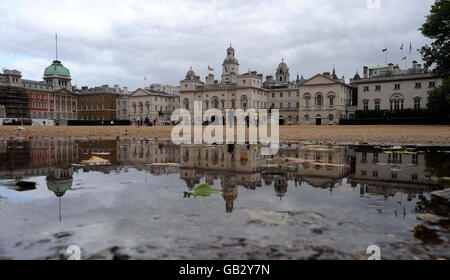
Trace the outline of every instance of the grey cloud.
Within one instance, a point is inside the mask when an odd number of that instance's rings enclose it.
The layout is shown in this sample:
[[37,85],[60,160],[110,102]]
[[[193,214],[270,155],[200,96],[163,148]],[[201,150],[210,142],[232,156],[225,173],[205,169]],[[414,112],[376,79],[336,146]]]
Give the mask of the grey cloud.
[[[26,78],[40,79],[44,69],[54,57],[54,32],[59,33],[60,58],[71,71],[72,77],[77,84],[93,86],[116,83],[134,88],[144,86],[144,75],[148,83],[153,82],[176,84],[182,79],[191,65],[202,78],[206,75],[208,64],[216,69],[216,75],[220,75],[226,48],[232,42],[241,65],[241,73],[250,68],[271,76],[283,56],[291,69],[291,79],[299,72],[309,77],[321,72],[330,71],[335,63],[339,75],[351,76],[364,65],[384,64],[384,56],[380,49],[389,48],[390,61],[400,64],[401,54],[399,48],[403,41],[406,55],[411,41],[415,50],[427,42],[417,31],[429,10],[433,0],[411,0],[381,1],[381,10],[368,10],[365,0],[354,0],[252,1],[239,0],[225,1],[137,1],[20,1],[4,0],[0,13],[0,67],[18,68]],[[415,51],[413,59],[420,60],[419,54]],[[12,56],[20,58],[12,62],[8,58]]]

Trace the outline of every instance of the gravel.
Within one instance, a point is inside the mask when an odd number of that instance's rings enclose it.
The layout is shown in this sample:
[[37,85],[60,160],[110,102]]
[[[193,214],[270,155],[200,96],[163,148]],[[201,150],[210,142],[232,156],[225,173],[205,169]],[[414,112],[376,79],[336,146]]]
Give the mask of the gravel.
[[[382,125],[378,126],[284,126],[280,127],[280,140],[302,142],[319,142],[323,144],[359,144],[382,145],[413,145],[436,146],[450,146],[450,126],[391,126]],[[107,126],[99,127],[27,127],[23,130],[18,130],[18,127],[6,126],[0,127],[0,137],[4,139],[10,139],[25,140],[40,137],[73,137],[79,139],[96,139],[101,138],[106,139],[149,138],[170,139],[172,127],[161,126],[155,127],[137,127],[133,126],[121,127],[111,127]]]

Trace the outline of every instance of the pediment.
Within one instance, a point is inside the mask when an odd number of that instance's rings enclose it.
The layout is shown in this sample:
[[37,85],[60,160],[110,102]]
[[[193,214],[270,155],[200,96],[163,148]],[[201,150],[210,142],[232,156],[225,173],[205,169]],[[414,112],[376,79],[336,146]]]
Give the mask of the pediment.
[[133,92],[130,96],[131,97],[139,97],[152,95],[150,93],[145,90],[141,89],[137,89],[137,90]]
[[303,85],[315,85],[332,84],[336,84],[336,81],[330,80],[332,79],[327,78],[322,75],[319,74],[315,76],[306,81]]

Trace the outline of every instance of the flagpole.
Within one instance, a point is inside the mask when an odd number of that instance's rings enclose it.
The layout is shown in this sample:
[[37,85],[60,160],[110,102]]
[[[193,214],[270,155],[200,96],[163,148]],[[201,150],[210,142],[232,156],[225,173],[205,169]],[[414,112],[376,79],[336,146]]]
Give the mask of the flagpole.
[[410,47],[409,56],[411,66],[412,64],[412,59],[411,61],[412,57],[411,59],[412,51],[412,44],[410,41]]

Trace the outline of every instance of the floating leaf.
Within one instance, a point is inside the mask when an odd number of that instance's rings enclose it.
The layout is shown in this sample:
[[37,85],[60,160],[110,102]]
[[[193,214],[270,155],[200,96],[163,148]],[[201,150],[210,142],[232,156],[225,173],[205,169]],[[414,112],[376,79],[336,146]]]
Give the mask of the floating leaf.
[[220,192],[220,191],[212,187],[211,185],[207,184],[203,184],[198,186],[193,190],[193,195],[197,197],[209,197]]

